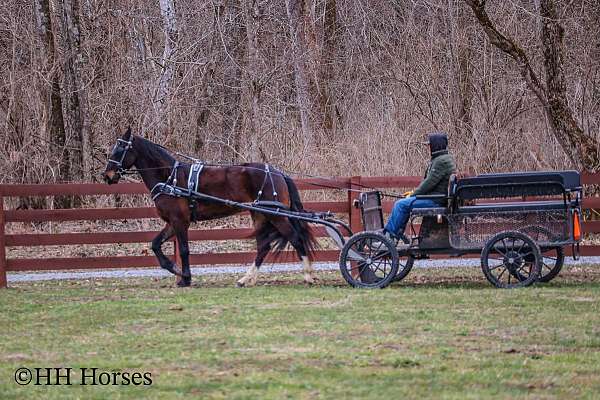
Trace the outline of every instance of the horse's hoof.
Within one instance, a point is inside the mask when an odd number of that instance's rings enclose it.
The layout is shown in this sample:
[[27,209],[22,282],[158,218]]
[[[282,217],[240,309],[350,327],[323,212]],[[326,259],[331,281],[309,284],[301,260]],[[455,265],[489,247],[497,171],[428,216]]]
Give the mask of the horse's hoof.
[[175,264],[173,264],[172,269],[172,273],[173,273],[178,276],[182,277],[182,270]]
[[191,278],[183,278],[177,282],[177,286],[180,287],[190,287],[191,285]]
[[243,288],[245,287],[245,283],[240,281],[237,281],[236,283],[236,287],[239,288]]
[[178,266],[174,263],[169,264],[171,265],[162,266],[160,267],[175,275],[181,277],[182,275],[182,273]]

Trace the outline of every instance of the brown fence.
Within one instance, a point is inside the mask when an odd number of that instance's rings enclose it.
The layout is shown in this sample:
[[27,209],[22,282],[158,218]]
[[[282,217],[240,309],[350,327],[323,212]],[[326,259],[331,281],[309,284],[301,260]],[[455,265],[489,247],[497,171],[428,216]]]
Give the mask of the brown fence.
[[[54,245],[109,244],[120,243],[148,243],[157,235],[158,231],[112,232],[90,233],[5,234],[7,224],[18,222],[77,221],[158,218],[153,207],[98,208],[94,209],[5,210],[4,197],[77,195],[146,194],[147,190],[143,184],[130,183],[110,186],[103,184],[8,185],[0,185],[0,287],[6,287],[6,271],[30,271],[76,269],[121,268],[158,266],[155,256],[102,256],[67,258],[7,258],[6,246],[29,247]],[[394,188],[415,187],[421,177],[349,177],[330,180],[309,179],[297,180],[298,188],[303,191],[324,189],[314,183],[342,189],[361,189],[365,187]],[[360,215],[352,204],[358,192],[349,192],[346,201],[305,202],[305,208],[317,211],[330,211],[341,214],[345,214],[353,231],[361,231]],[[190,256],[191,265],[246,263],[253,262],[254,252],[197,253]],[[189,238],[194,241],[211,240],[238,240],[247,238],[251,232],[250,228],[234,229],[190,229]],[[316,261],[333,261],[338,259],[338,250],[321,250],[316,253]],[[583,228],[585,233],[600,233],[600,221],[586,221]],[[600,255],[600,245],[582,245],[582,255]],[[585,198],[583,208],[600,208],[600,198]],[[600,184],[600,174],[583,176],[584,184]],[[326,236],[324,229],[318,226],[316,233],[318,237]],[[393,201],[384,202],[384,211],[389,212]]]

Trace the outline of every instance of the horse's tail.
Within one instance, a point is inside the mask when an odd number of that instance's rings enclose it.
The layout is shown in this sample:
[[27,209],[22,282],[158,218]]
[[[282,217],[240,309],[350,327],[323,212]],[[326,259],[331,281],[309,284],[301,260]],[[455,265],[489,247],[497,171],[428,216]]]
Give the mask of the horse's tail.
[[[290,223],[297,234],[309,258],[313,259],[314,251],[317,245],[317,241],[311,228],[307,222],[293,218],[289,218]],[[295,183],[289,176],[282,174],[287,186],[291,205],[290,209],[293,211],[301,212],[305,211],[301,200],[299,192]],[[275,246],[275,250],[278,252],[283,250],[287,244],[287,240],[280,238]]]

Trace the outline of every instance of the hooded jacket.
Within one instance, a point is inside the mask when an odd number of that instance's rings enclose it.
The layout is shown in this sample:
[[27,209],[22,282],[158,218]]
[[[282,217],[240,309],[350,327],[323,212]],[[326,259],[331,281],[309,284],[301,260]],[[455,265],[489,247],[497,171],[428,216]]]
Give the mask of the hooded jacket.
[[456,172],[456,166],[453,157],[449,154],[447,148],[448,141],[446,133],[433,133],[429,135],[429,143],[431,154],[431,159],[426,170],[425,177],[419,186],[414,190],[413,195],[448,194],[448,187],[450,176]]

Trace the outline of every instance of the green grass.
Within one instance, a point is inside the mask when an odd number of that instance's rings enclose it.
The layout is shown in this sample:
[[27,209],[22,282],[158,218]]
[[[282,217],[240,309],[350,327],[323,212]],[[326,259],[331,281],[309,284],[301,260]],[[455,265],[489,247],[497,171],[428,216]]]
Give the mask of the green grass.
[[[301,275],[261,275],[261,286],[249,289],[234,289],[232,276],[207,278],[190,289],[175,289],[172,279],[100,280],[19,284],[0,292],[0,398],[177,398],[254,399],[425,398],[597,398],[600,394],[600,267],[569,269],[553,283],[520,290],[496,290],[483,280],[479,269],[414,270],[404,283],[382,290],[369,291],[346,288],[337,273],[321,273],[322,283],[312,288],[300,284]],[[152,373],[152,386],[19,386],[12,380],[17,367],[96,367],[104,371],[136,371]]]

